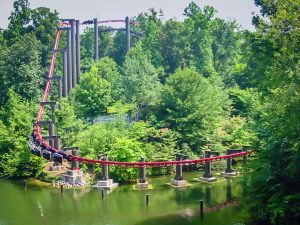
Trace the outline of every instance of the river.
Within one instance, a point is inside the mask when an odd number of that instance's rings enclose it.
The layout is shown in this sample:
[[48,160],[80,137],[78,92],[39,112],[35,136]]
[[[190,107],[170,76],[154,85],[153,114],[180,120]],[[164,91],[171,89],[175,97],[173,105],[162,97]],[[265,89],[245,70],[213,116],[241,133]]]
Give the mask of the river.
[[[0,225],[194,225],[198,224],[209,225],[248,225],[249,215],[242,206],[243,197],[247,194],[246,182],[245,177],[239,177],[227,180],[218,176],[218,181],[211,184],[207,184],[199,182],[191,182],[193,186],[182,189],[173,188],[165,184],[170,182],[171,176],[164,176],[162,177],[149,179],[149,183],[153,184],[153,190],[137,191],[132,189],[132,185],[122,185],[107,195],[102,199],[100,191],[91,188],[81,189],[71,189],[67,190],[61,195],[59,189],[47,186],[39,185],[36,181],[29,182],[26,191],[23,187],[22,181],[13,181],[5,180],[0,182]],[[191,173],[184,173],[184,178],[189,181],[192,178],[199,177],[200,173],[193,172]],[[204,202],[205,211],[202,219],[199,212],[199,202],[201,198]],[[149,206],[146,206],[145,199],[146,194],[150,194],[150,201]]]

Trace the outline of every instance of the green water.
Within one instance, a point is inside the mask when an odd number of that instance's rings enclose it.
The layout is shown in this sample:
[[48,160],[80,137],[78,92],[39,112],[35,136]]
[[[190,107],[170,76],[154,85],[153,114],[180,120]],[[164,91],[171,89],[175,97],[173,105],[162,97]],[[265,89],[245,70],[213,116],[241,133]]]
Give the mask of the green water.
[[[248,214],[238,203],[246,193],[245,190],[245,182],[243,177],[226,180],[222,177],[215,183],[211,184],[195,183],[190,187],[183,189],[176,189],[166,185],[170,180],[171,177],[166,176],[159,178],[153,178],[149,180],[154,189],[146,191],[134,191],[131,185],[122,186],[114,190],[113,192],[106,195],[105,199],[101,199],[101,192],[94,189],[72,190],[67,190],[61,195],[59,189],[50,187],[43,187],[31,184],[24,190],[21,181],[0,181],[0,225],[172,225],[193,225],[197,224],[210,225],[235,225],[247,224]],[[199,200],[204,199],[206,211],[203,218],[200,218],[199,209]],[[195,177],[199,177],[199,173],[188,173],[183,176],[188,180]],[[150,193],[150,204],[146,207],[145,200],[145,195]]]

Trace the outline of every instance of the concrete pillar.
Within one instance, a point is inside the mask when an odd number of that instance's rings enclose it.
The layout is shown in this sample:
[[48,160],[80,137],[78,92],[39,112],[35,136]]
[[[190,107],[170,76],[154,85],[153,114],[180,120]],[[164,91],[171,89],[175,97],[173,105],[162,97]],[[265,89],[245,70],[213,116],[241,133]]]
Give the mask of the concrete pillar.
[[68,66],[67,55],[67,49],[63,49],[63,97],[67,97],[68,95],[68,68],[67,64]]
[[[180,181],[178,180],[183,180],[182,171],[182,166],[181,164],[177,164],[176,167],[176,174],[174,179]],[[181,161],[182,159],[182,155],[178,154],[176,154],[176,161]]]
[[99,58],[98,51],[98,20],[96,17],[94,20],[94,59],[96,62]]
[[[75,169],[79,169],[79,162],[76,160],[72,160],[72,165],[71,169],[74,170]],[[72,151],[72,155],[74,156],[78,156],[78,148],[73,148]]]
[[[144,165],[142,166],[140,166],[140,177],[138,181],[137,182],[137,188],[140,189],[148,189],[148,183],[146,179],[146,166]],[[141,163],[145,162],[145,158],[143,157],[141,157],[140,162],[143,162]]]
[[70,21],[71,25],[71,44],[72,66],[72,87],[73,89],[76,85],[77,78],[76,77],[77,73],[76,75],[76,56],[75,52],[76,48],[75,41],[75,20],[72,20]]
[[[211,163],[212,162],[208,161],[206,162],[205,163],[205,169],[204,167],[205,172],[203,177],[208,178],[214,177],[213,176],[213,174],[211,172]],[[205,151],[205,158],[211,158],[211,152],[209,151]]]
[[79,83],[80,81],[80,21],[78,20],[76,20],[76,73],[77,71],[76,79],[77,77],[76,83]]
[[[177,164],[176,167],[176,173],[175,178],[171,180],[171,185],[176,186],[184,186],[188,185],[187,181],[183,179],[182,172],[182,166],[181,164]],[[176,161],[181,161],[183,159],[183,155],[179,154],[176,154]]]
[[[226,173],[230,173],[233,172],[232,165],[232,158],[228,158],[227,161],[227,166],[225,171]],[[229,155],[228,151],[227,154],[228,155]]]
[[129,52],[131,47],[130,44],[131,44],[130,41],[130,21],[129,17],[127,17],[125,18],[126,32],[126,47],[127,53]]
[[61,143],[60,142],[60,138],[58,137],[57,136],[54,140],[54,148],[58,150],[60,150]]
[[103,160],[102,167],[102,179],[99,181],[97,183],[94,187],[100,189],[106,189],[111,191],[117,187],[118,185],[118,183],[115,183],[114,184],[113,179],[109,179],[109,169],[107,164],[104,163],[107,161],[108,161],[108,159],[106,155],[102,157],[102,162]]
[[69,30],[71,29],[67,30],[67,63],[68,79],[67,83],[68,83],[67,87],[68,93],[69,94],[72,88],[72,54],[71,37],[71,30]]
[[[102,163],[102,180],[107,181],[105,180],[109,180],[108,165],[104,163],[103,165]],[[104,156],[102,159],[103,162],[108,161],[107,156]]]
[[[232,168],[232,158],[227,158],[227,165],[225,171],[221,173],[221,175],[227,177],[235,176],[237,175],[237,171],[236,173]],[[239,150],[232,150],[230,149],[225,152],[227,153],[225,154],[230,155],[241,151]]]
[[[146,167],[145,166],[141,166],[140,169],[140,177],[139,182],[142,183],[146,183]],[[140,162],[145,162],[145,158],[143,157],[142,156]]]
[[[204,175],[199,179],[204,181],[211,182],[216,181],[216,179],[213,175],[211,171],[211,161],[206,161],[204,167]],[[211,158],[212,151],[211,153],[211,151],[205,151],[205,158]],[[213,152],[214,154],[217,152]]]
[[[54,136],[55,134],[55,124],[54,123],[50,123],[49,126],[49,136]],[[51,137],[49,140],[49,144],[50,146],[55,147],[54,145],[54,141]]]

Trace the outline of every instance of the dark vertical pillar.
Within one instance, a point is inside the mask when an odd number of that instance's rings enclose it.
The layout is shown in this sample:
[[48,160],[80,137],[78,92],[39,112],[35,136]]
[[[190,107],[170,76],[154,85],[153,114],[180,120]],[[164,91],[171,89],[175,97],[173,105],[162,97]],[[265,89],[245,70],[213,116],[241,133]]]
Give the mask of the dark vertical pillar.
[[97,61],[99,57],[98,54],[98,20],[96,17],[94,20],[94,60]]
[[228,203],[229,202],[232,200],[232,194],[231,181],[229,178],[227,181],[226,195]]
[[102,176],[103,174],[102,180],[108,180],[109,178],[108,169],[108,165],[104,162],[107,161],[107,156],[104,156],[102,159],[102,160],[104,163],[102,165]]
[[58,150],[60,150],[61,143],[60,142],[60,138],[58,137],[57,136],[54,140],[54,148]]
[[77,77],[76,83],[79,83],[80,81],[80,21],[78,20],[76,20],[76,73],[77,71],[76,79]]
[[52,116],[52,121],[55,125],[56,121],[56,117],[55,114],[56,108],[56,104],[54,103],[55,104],[51,104]]
[[[228,173],[232,173],[233,172],[232,167],[232,158],[228,158],[227,161],[227,166],[225,172]],[[230,155],[231,153],[231,152],[227,150],[227,155]]]
[[[211,163],[212,162],[208,161],[206,162],[205,163],[205,172],[203,177],[206,178],[214,177],[213,176],[211,172]],[[210,158],[211,156],[211,152],[209,151],[205,151],[205,158]]]
[[211,187],[210,186],[206,186],[205,189],[205,201],[207,205],[210,205],[211,203]]
[[58,98],[61,99],[62,97],[62,82],[61,77],[57,80],[58,84]]
[[68,65],[67,58],[67,49],[64,49],[63,52],[63,97],[67,97],[68,93],[68,76],[67,63]]
[[[182,171],[182,166],[181,164],[177,164],[176,167],[176,174],[174,179],[177,180],[183,180]],[[178,154],[176,154],[176,161],[181,161],[182,159],[182,155]]]
[[204,204],[203,200],[200,200],[200,218],[203,219],[204,211]]
[[72,63],[72,87],[73,89],[76,85],[76,61],[75,48],[76,50],[75,41],[75,20],[72,20],[70,21],[71,25],[71,47]]
[[131,47],[130,44],[131,44],[130,41],[130,22],[129,17],[127,17],[125,18],[126,32],[126,47],[127,53],[129,52]]
[[[72,161],[72,165],[71,169],[74,170],[79,168],[79,164],[78,161],[73,159]],[[73,148],[72,151],[72,155],[74,156],[78,156],[78,148]]]
[[[140,167],[140,178],[139,183],[146,183],[146,169],[145,165],[141,166]],[[143,157],[142,156],[140,162],[143,162],[141,163],[145,162],[145,158]]]
[[[49,123],[49,136],[54,136],[55,134],[55,124],[53,123]],[[54,141],[51,137],[49,140],[49,144],[50,146],[54,147]]]
[[68,94],[69,94],[72,88],[72,58],[71,53],[72,55],[71,46],[71,31],[69,28],[67,31],[67,62],[68,78],[68,86],[67,84]]

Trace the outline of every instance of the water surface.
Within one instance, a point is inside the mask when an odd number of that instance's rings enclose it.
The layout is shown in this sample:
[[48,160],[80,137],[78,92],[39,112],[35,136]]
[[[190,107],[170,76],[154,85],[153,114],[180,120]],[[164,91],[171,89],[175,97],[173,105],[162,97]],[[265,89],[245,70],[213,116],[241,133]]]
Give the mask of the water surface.
[[[166,176],[158,178],[153,178],[149,180],[154,189],[145,191],[136,191],[132,189],[132,185],[124,185],[107,194],[103,200],[100,191],[88,188],[81,190],[67,190],[61,195],[59,189],[55,188],[29,184],[25,191],[21,181],[0,181],[0,225],[172,225],[193,225],[197,224],[210,225],[229,225],[246,224],[249,216],[246,211],[242,208],[240,203],[243,197],[246,193],[245,184],[245,178],[240,177],[229,180],[219,177],[217,182],[212,184],[196,183],[192,183],[192,186],[184,189],[176,189],[165,184],[170,182],[171,176]],[[199,212],[199,203],[200,199],[204,199],[205,209],[204,217],[202,219]],[[186,180],[200,176],[200,173],[183,173]],[[146,207],[145,200],[145,194],[150,194],[150,204]]]

